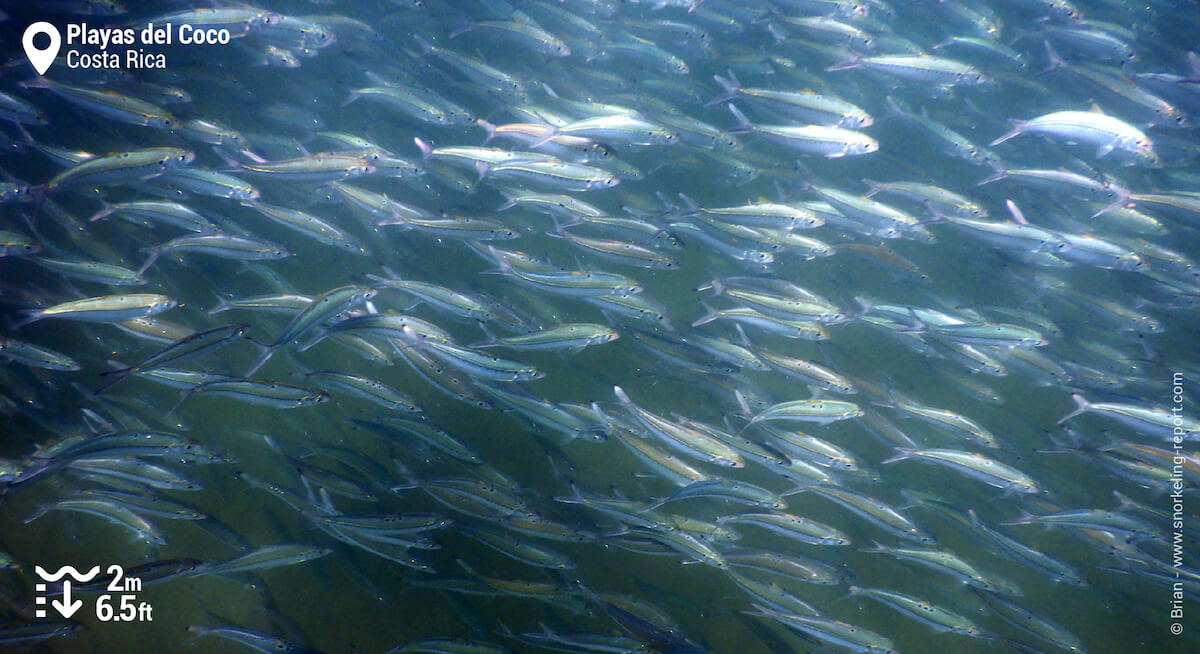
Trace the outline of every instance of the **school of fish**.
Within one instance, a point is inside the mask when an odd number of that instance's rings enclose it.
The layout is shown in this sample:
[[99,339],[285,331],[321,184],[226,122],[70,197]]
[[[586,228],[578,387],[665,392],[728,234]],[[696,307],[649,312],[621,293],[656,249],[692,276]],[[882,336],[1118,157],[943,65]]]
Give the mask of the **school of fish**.
[[[223,3],[54,0],[0,5],[0,217],[0,645],[42,651],[760,653],[813,652],[1179,652],[1200,650],[1198,535],[1200,328],[1200,5],[1190,0],[398,0]],[[164,70],[72,69],[64,52],[39,76],[19,48],[25,27],[40,20],[118,30],[156,24],[228,31],[228,44],[158,46]],[[74,585],[86,608],[70,617],[35,617],[35,568],[110,566],[139,581],[137,601],[153,605],[153,619],[118,624],[93,611],[107,579]]]

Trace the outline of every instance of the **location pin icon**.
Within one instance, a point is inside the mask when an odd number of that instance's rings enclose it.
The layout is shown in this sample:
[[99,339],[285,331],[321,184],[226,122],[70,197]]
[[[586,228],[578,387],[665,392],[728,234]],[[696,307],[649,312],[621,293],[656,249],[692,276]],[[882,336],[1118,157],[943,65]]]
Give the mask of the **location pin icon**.
[[[32,24],[25,30],[22,41],[23,47],[28,59],[39,75],[44,75],[57,56],[61,45],[61,35],[55,26],[49,22],[41,21]],[[49,45],[43,49],[37,48],[34,44],[34,39],[40,34],[44,34],[49,37]]]

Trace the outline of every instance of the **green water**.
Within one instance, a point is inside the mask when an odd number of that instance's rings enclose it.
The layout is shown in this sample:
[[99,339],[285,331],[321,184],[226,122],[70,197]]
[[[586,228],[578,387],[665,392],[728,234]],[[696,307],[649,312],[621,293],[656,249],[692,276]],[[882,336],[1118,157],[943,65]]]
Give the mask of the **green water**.
[[[386,420],[386,410],[341,392],[317,406],[280,410],[130,379],[95,397],[110,359],[130,365],[165,347],[110,325],[47,318],[19,328],[20,312],[80,298],[133,292],[166,294],[180,305],[158,317],[194,332],[243,321],[256,342],[271,343],[292,317],[253,309],[207,314],[218,299],[288,292],[316,296],[391,268],[403,277],[494,298],[538,328],[583,321],[612,326],[621,338],[579,351],[478,350],[535,366],[545,377],[518,386],[545,402],[591,405],[624,420],[613,385],[659,417],[684,416],[762,443],[763,431],[744,426],[734,389],[754,407],[815,396],[804,383],[774,371],[739,370],[720,375],[685,371],[639,344],[632,329],[670,338],[699,333],[825,366],[861,386],[855,395],[834,395],[894,424],[919,448],[950,448],[989,456],[1032,477],[1042,492],[1026,497],[918,460],[882,465],[898,445],[871,432],[863,420],[775,424],[822,438],[855,456],[860,472],[827,471],[844,487],[898,508],[949,552],[1021,589],[1015,603],[1072,633],[1088,652],[1194,651],[1195,436],[1181,445],[1192,466],[1182,478],[1183,527],[1171,525],[1170,465],[1156,464],[1159,479],[1118,475],[1135,445],[1170,450],[1171,442],[1097,412],[1056,424],[1072,407],[1071,396],[1172,410],[1172,373],[1183,374],[1183,414],[1193,416],[1196,334],[1196,214],[1135,206],[1162,223],[1161,232],[1140,232],[1093,215],[1100,205],[1006,181],[975,185],[996,171],[946,154],[941,143],[906,119],[887,116],[890,97],[997,154],[1007,169],[1071,170],[1140,193],[1197,193],[1195,130],[1144,125],[1143,112],[1066,72],[1043,74],[1045,38],[1074,66],[1132,84],[1186,115],[1200,108],[1195,82],[1151,80],[1152,72],[1185,77],[1199,26],[1195,2],[1076,2],[1088,23],[1039,19],[1047,2],[866,3],[867,17],[828,19],[872,34],[875,55],[924,52],[973,64],[992,80],[980,87],[911,81],[868,70],[825,70],[855,54],[778,17],[823,15],[816,2],[705,2],[698,8],[578,1],[559,3],[434,2],[414,11],[394,2],[262,4],[263,16],[337,34],[335,43],[319,48],[260,26],[225,45],[153,48],[167,57],[165,71],[79,71],[56,61],[47,79],[140,97],[178,116],[220,122],[245,136],[245,151],[189,141],[180,133],[128,124],[22,82],[34,75],[18,46],[30,22],[142,25],[182,6],[134,1],[117,17],[85,16],[86,2],[64,2],[45,10],[5,5],[3,92],[38,107],[49,124],[5,124],[4,178],[36,188],[61,171],[38,147],[105,153],[168,145],[195,151],[193,167],[225,171],[255,184],[264,203],[310,212],[354,236],[370,253],[358,257],[277,224],[236,200],[172,193],[163,178],[42,193],[0,204],[1,227],[41,245],[34,256],[0,256],[0,335],[70,355],[81,369],[64,373],[8,361],[0,370],[0,455],[20,469],[37,448],[71,435],[130,430],[169,431],[221,453],[227,461],[207,465],[144,457],[203,486],[195,492],[136,489],[192,506],[210,517],[198,522],[147,517],[167,543],[157,547],[96,516],[56,510],[25,524],[37,509],[106,485],[65,466],[10,484],[0,506],[0,545],[16,563],[0,573],[7,624],[35,623],[35,568],[133,566],[180,557],[215,563],[243,553],[200,523],[223,525],[246,549],[301,542],[333,550],[317,560],[232,577],[179,575],[136,594],[153,608],[153,621],[122,624],[97,620],[95,595],[86,595],[75,633],[21,646],[56,651],[236,651],[240,646],[194,627],[240,628],[325,652],[378,652],[428,637],[461,637],[530,652],[543,650],[502,633],[588,633],[645,638],[645,651],[679,652],[683,641],[707,652],[856,651],[815,641],[750,612],[760,603],[722,569],[671,551],[654,555],[620,548],[621,521],[556,499],[573,489],[649,502],[679,490],[616,440],[564,439],[509,408],[479,409],[434,387],[400,359],[383,366],[330,339],[302,352],[295,344],[281,349],[254,378],[294,383],[308,370],[334,370],[380,381],[413,397],[427,419],[476,452],[483,464],[467,465],[411,439],[387,439],[347,420]],[[288,159],[334,149],[318,131],[350,133],[422,165],[414,137],[438,147],[481,145],[486,135],[479,126],[436,126],[364,98],[344,105],[352,90],[378,84],[415,85],[494,124],[605,115],[614,111],[567,102],[635,108],[652,123],[672,110],[726,130],[736,126],[712,78],[733,70],[744,86],[836,95],[872,113],[880,152],[837,159],[796,152],[750,132],[732,155],[759,172],[742,184],[695,145],[641,146],[608,139],[614,158],[641,171],[608,190],[570,193],[615,216],[634,216],[682,238],[677,270],[648,270],[606,259],[550,236],[554,222],[522,207],[496,212],[508,194],[554,189],[500,183],[485,169],[456,169],[472,189],[457,187],[433,161],[422,176],[396,180],[376,172],[345,182],[430,212],[498,219],[522,235],[490,244],[545,259],[562,269],[616,272],[636,280],[668,313],[673,329],[602,312],[589,302],[521,284],[454,237],[373,224],[315,184],[250,176],[236,162]],[[750,526],[735,543],[710,541],[719,552],[748,548],[807,556],[837,569],[841,581],[825,586],[759,574],[812,605],[819,614],[881,634],[900,652],[1062,651],[997,616],[981,592],[953,577],[863,549],[916,546],[797,484],[767,464],[727,469],[674,451],[708,476],[750,483],[785,495],[786,511],[838,528],[852,540],[847,547],[806,545]],[[939,220],[926,206],[881,193],[876,199],[908,212],[937,239],[885,238],[833,221],[803,234],[834,246],[835,255],[811,260],[780,246],[770,266],[747,264],[669,224],[699,220],[663,203],[684,193],[706,208],[816,200],[806,184],[864,193],[864,180],[922,182],[966,195],[1002,222],[1010,198],[1035,226],[1127,244],[1139,238],[1180,255],[1130,272],[1064,259],[1037,263]],[[146,271],[147,285],[124,288],[65,278],[35,264],[37,257],[100,261],[138,269],[149,248],[185,234],[176,227],[88,220],[103,204],[165,198],[295,253],[286,259],[244,263],[201,254],[165,255]],[[1067,372],[1063,378],[1021,366],[1006,347],[979,346],[1008,369],[1004,377],[972,372],[918,325],[878,327],[857,301],[940,311],[974,322],[1058,325],[1037,353]],[[815,343],[721,320],[692,328],[707,308],[732,309],[737,302],[696,289],[709,281],[748,275],[785,281],[830,301],[851,317]],[[419,486],[446,477],[513,480],[531,510],[591,536],[576,542],[534,538],[441,505]],[[438,549],[409,551],[436,571],[417,571],[330,537],[312,518],[319,509],[352,515],[434,512],[455,522],[431,535]],[[990,147],[1017,120],[1094,104],[1152,137],[1160,166],[1129,166],[1119,153],[1027,135]],[[904,491],[924,492],[1071,567],[1087,582],[1080,587],[998,554],[986,535],[923,505],[907,507]],[[1077,528],[999,524],[1062,509],[1114,509],[1152,525],[1157,536],[1108,543]],[[904,593],[967,617],[990,638],[941,633],[865,596],[849,596],[850,585]],[[383,288],[371,307],[429,319],[464,347],[518,331],[457,318]],[[523,564],[465,536],[462,525],[514,534],[567,556],[576,566],[560,573]],[[990,17],[1026,64],[1017,68],[968,50],[933,47],[951,36],[972,36],[960,13]],[[981,448],[886,406],[899,398],[964,415],[995,434],[999,448]],[[670,616],[674,647],[623,629],[596,596],[640,599]],[[423,49],[417,37],[505,72],[529,88],[525,99],[492,92]],[[563,583],[560,603],[510,595],[456,593],[445,586],[474,579],[459,560],[486,578]],[[485,27],[525,15],[568,44],[573,54],[554,59]],[[240,377],[261,349],[238,341],[171,366]],[[688,63],[684,76],[614,53],[636,33]],[[669,503],[661,511],[707,521],[762,509],[708,497]],[[1159,321],[1158,331],[1116,322],[1066,301],[1068,289]],[[1128,46],[1138,58],[1118,62],[1052,30],[1098,32]],[[374,495],[358,500],[304,485],[304,471],[331,470]],[[328,457],[332,447],[374,461],[404,490],[394,492]],[[1155,576],[1176,570],[1189,585],[1182,620],[1171,618],[1171,591]],[[286,488],[312,503],[302,512],[248,483],[246,475]],[[758,125],[803,125],[739,97],[733,101]],[[170,104],[138,81],[183,89],[191,102]],[[987,403],[960,383],[965,375],[1003,401]],[[1172,570],[1170,540],[1180,532],[1184,566]],[[299,67],[261,66],[283,49]],[[607,40],[597,43],[565,15],[585,21]],[[592,238],[635,239],[572,225]],[[942,346],[940,358],[911,346],[917,341]],[[735,249],[770,248],[719,235]],[[498,139],[488,145],[521,151],[522,144]],[[912,263],[915,273],[887,263],[895,256]],[[1115,490],[1140,506],[1122,509]]]

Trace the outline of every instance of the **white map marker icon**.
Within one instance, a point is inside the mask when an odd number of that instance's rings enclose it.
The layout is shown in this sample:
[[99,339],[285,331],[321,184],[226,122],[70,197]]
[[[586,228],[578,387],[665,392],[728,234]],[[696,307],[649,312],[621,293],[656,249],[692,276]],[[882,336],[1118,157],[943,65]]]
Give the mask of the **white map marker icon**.
[[[23,47],[27,57],[39,75],[44,75],[58,54],[61,44],[61,35],[54,25],[48,22],[42,21],[31,24],[25,31],[22,40]],[[49,45],[43,49],[37,48],[34,44],[34,38],[40,34],[44,34],[49,37]]]

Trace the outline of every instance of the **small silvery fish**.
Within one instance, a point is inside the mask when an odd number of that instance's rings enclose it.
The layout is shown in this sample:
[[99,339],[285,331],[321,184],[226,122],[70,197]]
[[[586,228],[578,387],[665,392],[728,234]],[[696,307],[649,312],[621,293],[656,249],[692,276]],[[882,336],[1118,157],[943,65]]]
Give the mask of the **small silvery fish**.
[[49,191],[84,185],[102,186],[141,181],[162,175],[171,170],[188,165],[194,160],[195,156],[193,152],[176,148],[149,148],[96,157],[84,161],[73,166],[53,177],[42,188]]
[[47,318],[56,318],[99,323],[118,323],[141,317],[155,315],[176,307],[179,301],[160,294],[129,294],[97,297],[67,302],[44,309],[30,312],[20,325],[24,325]]

